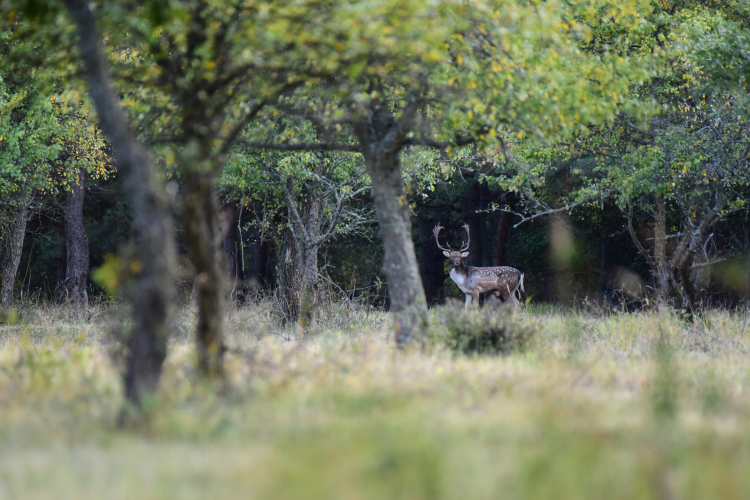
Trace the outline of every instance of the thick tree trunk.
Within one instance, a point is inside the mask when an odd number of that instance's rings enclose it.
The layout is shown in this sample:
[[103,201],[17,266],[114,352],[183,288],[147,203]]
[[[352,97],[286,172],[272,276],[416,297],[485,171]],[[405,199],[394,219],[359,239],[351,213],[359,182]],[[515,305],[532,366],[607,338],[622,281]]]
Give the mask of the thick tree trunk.
[[303,331],[315,325],[315,309],[317,304],[318,292],[318,246],[309,245],[305,247],[303,256],[301,301],[300,308],[299,323]]
[[125,395],[136,407],[140,407],[144,398],[156,391],[167,352],[168,324],[168,307],[174,292],[173,269],[176,259],[171,225],[164,196],[165,192],[160,176],[154,174],[153,159],[136,139],[110,86],[106,59],[104,57],[94,15],[87,0],[65,0],[65,5],[76,23],[79,36],[79,52],[84,64],[91,95],[103,130],[111,141],[118,171],[122,176],[134,214],[133,221],[137,231],[138,239],[136,256],[140,265],[135,290],[130,290],[128,295],[133,303],[133,329],[128,340],[128,353],[124,378]]
[[656,263],[657,279],[662,296],[666,299],[670,298],[670,281],[669,277],[670,273],[666,252],[666,203],[663,195],[656,195],[656,206],[654,232],[654,259]]
[[2,239],[0,251],[0,267],[2,286],[0,293],[0,298],[3,308],[9,308],[12,302],[15,280],[21,257],[28,218],[28,210],[31,197],[29,191],[21,190],[15,198],[15,206],[11,209],[10,220],[6,233]]
[[[195,281],[194,288],[197,300],[198,314],[196,338],[200,372],[205,376],[223,376],[223,356],[225,349],[223,334],[223,325],[225,304],[224,295],[224,274],[222,267],[221,238],[218,195],[214,185],[214,176],[210,174],[214,169],[208,167],[194,157],[186,155],[184,164],[185,168],[185,202],[184,215],[187,244],[192,261],[195,267]],[[186,149],[191,150],[190,145]]]
[[436,224],[435,219],[421,219],[419,222],[420,236],[420,242],[422,254],[422,261],[420,265],[420,275],[424,286],[424,290],[427,304],[432,305],[441,303],[444,297],[444,283],[446,278],[445,267],[446,259],[440,249],[438,248],[432,231]]
[[391,309],[395,317],[394,324],[397,344],[401,345],[422,340],[427,327],[428,317],[426,302],[411,234],[411,227],[408,202],[404,189],[398,151],[386,154],[378,150],[365,149],[365,158],[368,171],[372,181],[372,188],[380,232],[385,246],[384,269],[388,282],[388,289]]
[[62,302],[85,308],[88,304],[88,298],[86,288],[89,269],[89,247],[83,219],[83,207],[85,195],[85,169],[80,169],[78,182],[71,187],[71,191],[67,193],[66,198],[65,223],[66,249],[67,254],[65,279],[58,287],[57,294],[58,300]]

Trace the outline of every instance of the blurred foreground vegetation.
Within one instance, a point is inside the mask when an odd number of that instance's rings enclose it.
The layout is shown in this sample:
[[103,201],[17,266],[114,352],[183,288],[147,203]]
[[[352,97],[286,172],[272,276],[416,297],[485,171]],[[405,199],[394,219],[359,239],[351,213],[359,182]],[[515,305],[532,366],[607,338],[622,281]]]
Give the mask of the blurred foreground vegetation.
[[[226,387],[212,386],[198,375],[190,336],[196,313],[190,306],[180,310],[157,398],[146,402],[152,416],[138,431],[115,425],[122,402],[119,334],[110,327],[128,312],[116,304],[95,306],[89,320],[73,309],[45,305],[21,310],[16,325],[0,325],[0,499],[343,498],[745,498],[750,496],[750,377],[748,311],[709,310],[696,324],[687,324],[667,308],[637,313],[564,312],[555,308],[522,308],[516,320],[536,332],[527,348],[501,357],[457,355],[436,343],[423,349],[399,350],[388,338],[391,330],[385,312],[328,304],[311,334],[297,339],[294,327],[281,327],[271,303],[262,301],[230,311]],[[434,337],[439,339],[450,310],[438,307],[432,315]]]

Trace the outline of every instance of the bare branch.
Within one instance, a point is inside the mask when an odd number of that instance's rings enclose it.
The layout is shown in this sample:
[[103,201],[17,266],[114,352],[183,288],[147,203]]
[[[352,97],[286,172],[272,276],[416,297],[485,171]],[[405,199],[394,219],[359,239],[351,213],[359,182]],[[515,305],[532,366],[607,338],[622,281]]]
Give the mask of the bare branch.
[[638,238],[632,223],[633,221],[633,206],[630,202],[628,206],[627,221],[627,225],[628,231],[631,237],[639,252],[646,260],[651,268],[653,273],[656,274],[657,270],[657,266],[653,258],[643,246]]
[[237,144],[253,149],[263,149],[289,151],[309,151],[313,150],[326,151],[338,151],[361,152],[360,145],[331,144],[327,143],[280,143],[253,141],[238,141]]
[[540,212],[528,217],[516,212],[505,209],[509,212],[522,218],[522,220],[517,223],[513,226],[515,228],[519,226],[524,223],[543,216],[550,215],[570,210],[581,204],[577,202],[560,208],[545,210],[547,211]]

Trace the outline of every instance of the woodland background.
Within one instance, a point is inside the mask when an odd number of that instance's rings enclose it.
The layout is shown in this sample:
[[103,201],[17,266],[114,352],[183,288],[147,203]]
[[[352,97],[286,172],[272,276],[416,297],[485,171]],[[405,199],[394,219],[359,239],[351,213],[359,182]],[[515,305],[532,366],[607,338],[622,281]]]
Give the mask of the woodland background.
[[[151,1],[19,0],[0,4],[0,499],[388,498],[392,499],[750,498],[750,229],[747,204],[750,193],[750,2],[743,0],[190,0]],[[516,314],[494,302],[465,310],[431,230],[442,223],[441,244],[459,245],[465,221],[471,230],[468,265],[511,265],[525,273],[525,303]]]
[[[435,143],[446,127],[459,131],[435,148],[408,146],[403,151],[404,183],[421,279],[428,305],[461,294],[447,277],[444,262],[430,231],[440,221],[455,242],[464,237],[459,226],[468,221],[473,237],[467,264],[477,266],[511,265],[523,271],[531,300],[570,303],[575,299],[639,302],[659,290],[681,307],[685,301],[731,306],[746,300],[750,281],[747,199],[748,195],[745,48],[748,24],[744,2],[651,2],[636,3],[546,6],[553,13],[576,16],[582,35],[577,43],[593,69],[607,73],[594,96],[563,87],[570,82],[539,82],[554,72],[573,79],[584,56],[570,53],[565,63],[542,33],[544,20],[523,19],[519,41],[531,51],[546,49],[549,60],[535,58],[537,77],[521,75],[528,54],[519,57],[513,89],[496,104],[532,96],[536,86],[561,89],[559,95],[498,116],[487,110],[498,97],[481,102],[462,90],[446,116],[422,116],[419,126]],[[114,257],[133,239],[132,210],[108,143],[92,112],[66,30],[28,33],[49,11],[31,3],[6,14],[3,48],[2,148],[3,302],[7,308],[12,300],[77,300],[85,287],[89,297],[104,297]],[[364,160],[358,153],[341,151],[265,151],[239,139],[213,174],[220,197],[221,221],[213,221],[222,240],[225,273],[234,295],[279,294],[286,319],[297,320],[303,267],[349,296],[376,306],[389,306],[377,220]],[[150,61],[156,54],[137,51],[138,36],[130,34],[121,39],[106,35],[122,106],[129,112],[142,140],[156,150],[159,174],[168,184],[184,290],[191,289],[192,273],[182,209],[186,179],[178,158],[187,138],[173,124],[185,114],[163,88],[147,79],[159,69]],[[325,142],[323,135],[340,131],[347,117],[332,119],[325,99],[344,99],[341,93],[284,97],[238,133],[278,143]],[[108,24],[150,22],[157,28],[197,9],[217,9],[222,4],[146,4],[136,11],[103,12]],[[410,19],[384,19],[381,28],[401,30],[387,51],[365,64],[388,67],[408,55],[408,45],[438,43],[420,31],[408,32]],[[457,50],[451,56],[457,78],[479,79],[503,71],[468,62]],[[449,96],[439,81],[421,87],[424,107]],[[211,81],[217,68],[208,55],[188,79]],[[462,126],[470,128],[477,143],[451,150]],[[253,94],[219,104],[228,115],[253,101]],[[315,3],[299,4],[311,10],[307,29],[325,26]],[[252,40],[226,39],[224,50],[253,50]],[[290,67],[309,56],[289,47],[285,64]],[[251,81],[239,79],[222,83],[227,94]],[[262,80],[252,92],[272,92],[273,81]],[[544,120],[571,121],[563,134]],[[312,98],[323,100],[303,111],[294,103]],[[597,110],[597,99],[618,103],[612,110]],[[401,82],[386,92],[406,92],[409,86]],[[454,114],[473,115],[485,114],[475,123]],[[102,269],[99,278],[86,279],[89,269]],[[418,19],[424,7],[416,5],[410,15]],[[294,226],[307,223],[307,236]],[[262,12],[262,4],[244,6]],[[536,4],[514,6],[519,12]],[[371,49],[354,45],[352,52]]]
[[455,242],[465,221],[472,235],[468,266],[510,265],[524,271],[528,300],[634,310],[659,302],[691,319],[709,306],[732,307],[745,303],[750,289],[748,211],[750,142],[748,138],[748,5],[741,1],[519,2],[195,2],[96,4],[68,0],[62,4],[26,2],[4,11],[0,148],[2,193],[2,298],[4,309],[25,301],[55,301],[87,308],[91,299],[118,296],[133,304],[125,394],[134,402],[155,389],[167,351],[172,305],[191,297],[197,307],[196,339],[201,372],[210,377],[223,374],[226,304],[274,297],[274,312],[283,324],[297,324],[301,336],[313,326],[322,300],[357,302],[391,311],[397,345],[424,342],[429,329],[428,307],[458,294],[430,231],[440,221]]

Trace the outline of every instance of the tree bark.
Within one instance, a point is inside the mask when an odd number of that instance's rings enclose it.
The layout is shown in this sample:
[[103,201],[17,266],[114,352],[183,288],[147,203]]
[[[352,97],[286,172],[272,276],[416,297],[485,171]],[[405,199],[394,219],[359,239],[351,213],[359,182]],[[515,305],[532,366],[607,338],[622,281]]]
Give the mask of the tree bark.
[[230,202],[222,204],[220,216],[222,239],[222,245],[227,279],[232,287],[235,282],[243,280],[241,264],[239,258],[239,244],[240,246],[238,227],[240,212],[239,208],[236,203]]
[[[464,217],[469,226],[471,236],[470,246],[468,250],[469,254],[465,260],[466,265],[470,266],[481,267],[483,264],[483,247],[482,243],[483,213],[477,213],[482,207],[482,185],[475,181],[469,188],[464,197],[463,206]],[[467,237],[464,233],[463,237]]]
[[197,296],[198,318],[196,329],[196,337],[199,369],[204,376],[223,376],[223,356],[225,349],[223,334],[223,327],[225,302],[224,297],[224,273],[221,268],[223,257],[221,251],[221,234],[219,220],[219,203],[212,173],[216,170],[205,164],[203,159],[191,155],[193,149],[189,144],[185,149],[189,152],[184,156],[185,202],[184,216],[187,245],[195,270],[195,280],[194,289]]
[[422,253],[422,261],[420,265],[420,275],[424,286],[424,290],[427,304],[432,305],[441,303],[444,297],[444,284],[446,277],[444,265],[446,260],[442,252],[437,246],[434,239],[433,230],[436,224],[435,219],[422,219],[419,221],[420,237],[420,241]]
[[14,206],[11,211],[9,223],[0,247],[0,259],[2,286],[0,293],[0,298],[3,308],[9,308],[12,303],[15,280],[21,257],[28,218],[31,195],[27,190],[20,190],[16,197]]
[[384,269],[388,282],[389,299],[394,317],[394,325],[397,345],[403,345],[415,341],[422,341],[428,322],[426,301],[412,240],[408,201],[404,190],[399,155],[399,151],[384,152],[376,148],[363,148],[367,169],[372,181],[372,188],[380,232],[385,246]]
[[507,210],[501,210],[497,223],[495,236],[493,244],[493,266],[508,266],[508,252],[507,248],[512,227],[512,222],[513,214]]
[[318,253],[319,247],[315,245],[306,245],[304,249],[302,273],[302,285],[299,323],[303,331],[315,325],[315,316],[318,294]]
[[261,240],[260,234],[257,234],[251,243],[250,248],[250,263],[247,275],[248,277],[249,287],[256,288],[263,286],[268,286],[267,266],[268,254],[268,243]]
[[153,159],[137,140],[110,86],[108,70],[94,16],[87,0],[63,0],[76,24],[79,37],[79,52],[83,62],[91,96],[102,126],[112,145],[118,172],[124,177],[124,184],[132,207],[138,239],[136,249],[137,269],[135,290],[129,290],[128,296],[133,303],[133,329],[127,341],[128,351],[124,381],[125,395],[137,408],[141,407],[143,399],[156,391],[167,352],[168,324],[168,307],[173,295],[173,267],[176,259],[162,176],[155,175]]
[[299,248],[296,239],[291,230],[287,228],[284,232],[279,250],[278,264],[279,272],[279,290],[282,302],[282,311],[284,322],[296,322],[299,318],[301,303],[300,297],[301,283],[300,262],[302,257],[299,254]]
[[83,217],[83,209],[85,194],[85,169],[81,168],[77,181],[66,195],[65,224],[66,246],[66,269],[65,278],[58,288],[57,295],[60,302],[71,304],[79,308],[88,306],[88,298],[86,288],[89,269],[89,247]]

